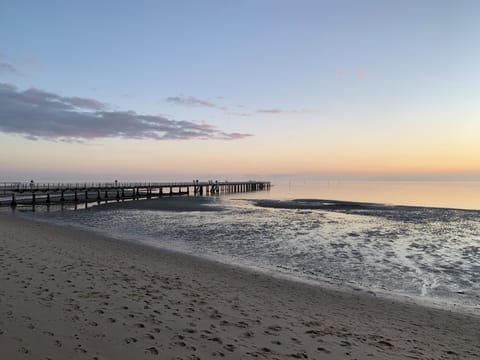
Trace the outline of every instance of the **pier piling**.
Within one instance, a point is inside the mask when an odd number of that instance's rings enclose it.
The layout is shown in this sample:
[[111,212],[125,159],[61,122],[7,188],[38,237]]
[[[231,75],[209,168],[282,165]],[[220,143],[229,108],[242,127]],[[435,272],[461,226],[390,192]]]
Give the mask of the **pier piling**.
[[[165,195],[174,196],[190,195],[199,196],[211,195],[216,196],[220,194],[235,193],[269,190],[271,186],[270,182],[258,181],[221,182],[211,180],[203,182],[196,180],[192,182],[164,183],[95,183],[69,183],[65,184],[43,183],[37,183],[33,186],[28,183],[0,183],[0,205],[8,205],[12,207],[23,205],[31,206],[42,203],[47,205],[56,204],[72,203],[97,201],[98,203],[126,199],[139,199],[144,198],[149,199]],[[89,196],[89,192],[94,192],[95,196]],[[41,198],[37,197],[38,192],[42,194]],[[79,192],[83,192],[84,196],[79,196]]]

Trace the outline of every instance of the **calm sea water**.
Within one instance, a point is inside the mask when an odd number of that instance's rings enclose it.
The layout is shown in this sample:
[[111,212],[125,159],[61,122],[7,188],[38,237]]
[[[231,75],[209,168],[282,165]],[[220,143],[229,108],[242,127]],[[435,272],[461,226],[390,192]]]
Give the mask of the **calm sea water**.
[[49,211],[24,212],[26,216],[32,216],[42,220],[86,228],[120,238],[184,252],[294,278],[353,289],[359,289],[389,296],[408,298],[423,302],[480,313],[480,210],[480,183],[425,183],[283,182],[273,187],[271,191],[223,196],[212,200],[215,205],[221,205],[223,211],[202,211],[184,212],[125,209],[104,209],[100,206],[78,210],[58,211],[52,207]]

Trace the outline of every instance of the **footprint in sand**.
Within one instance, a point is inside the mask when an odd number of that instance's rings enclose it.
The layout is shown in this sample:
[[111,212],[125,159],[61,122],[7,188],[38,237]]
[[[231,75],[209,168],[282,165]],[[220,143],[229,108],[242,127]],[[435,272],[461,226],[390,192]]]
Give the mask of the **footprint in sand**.
[[453,355],[457,356],[459,355],[455,352],[451,350],[448,350],[444,351],[444,352],[449,355]]
[[380,346],[379,347],[386,349],[390,349],[394,347],[390,342],[383,340],[381,340],[376,343]]
[[322,331],[318,330],[312,330],[314,329],[306,331],[306,335],[307,334],[313,339],[317,338],[318,337],[323,334]]
[[194,329],[190,328],[186,328],[182,330],[184,331],[183,332],[192,334],[198,332]]
[[308,355],[306,353],[302,352],[303,353],[294,353],[290,354],[290,357],[298,359],[308,359]]
[[322,352],[329,354],[331,353],[331,351],[327,349],[322,347],[318,347],[317,350],[317,351]]
[[82,348],[80,344],[79,347],[76,347],[75,350],[76,351],[80,353],[84,353],[83,354],[87,353],[87,350]]
[[156,349],[158,348],[152,347],[149,348],[148,349],[147,347],[146,352],[151,354],[154,355],[158,355],[159,353],[160,352]]
[[138,340],[136,338],[130,337],[128,337],[124,339],[124,342],[127,344],[136,343]]
[[227,350],[231,352],[233,352],[235,350],[235,346],[232,344],[227,344],[223,347]]
[[223,344],[223,342],[220,338],[216,337],[212,337],[208,339],[208,340],[222,344]]
[[225,354],[221,352],[213,352],[212,355],[212,357],[217,357],[217,356],[221,357],[225,357]]
[[268,329],[269,330],[273,331],[278,332],[282,330],[282,327],[278,325],[271,325],[273,326],[269,326]]
[[254,336],[254,332],[250,331],[247,331],[243,333],[243,336],[247,338],[250,338]]
[[293,337],[291,339],[294,343],[299,344],[303,343],[298,339]]

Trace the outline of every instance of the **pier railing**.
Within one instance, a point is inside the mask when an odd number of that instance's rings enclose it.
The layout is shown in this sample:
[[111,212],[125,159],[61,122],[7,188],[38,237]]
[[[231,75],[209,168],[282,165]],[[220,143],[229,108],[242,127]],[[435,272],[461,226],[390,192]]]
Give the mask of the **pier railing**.
[[250,180],[246,181],[201,181],[195,180],[190,182],[93,182],[57,183],[13,182],[0,182],[0,205],[33,205],[43,203],[47,205],[53,203],[76,202],[104,201],[147,198],[178,195],[199,195],[248,192],[254,191],[269,190],[271,186],[270,182]]

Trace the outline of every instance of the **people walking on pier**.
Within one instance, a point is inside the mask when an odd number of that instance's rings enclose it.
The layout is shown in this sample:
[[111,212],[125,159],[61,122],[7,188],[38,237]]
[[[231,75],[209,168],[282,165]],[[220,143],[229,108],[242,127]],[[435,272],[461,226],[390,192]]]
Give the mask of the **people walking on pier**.
[[30,184],[29,185],[31,190],[33,190],[35,185],[34,182],[33,178],[31,181],[30,179]]

